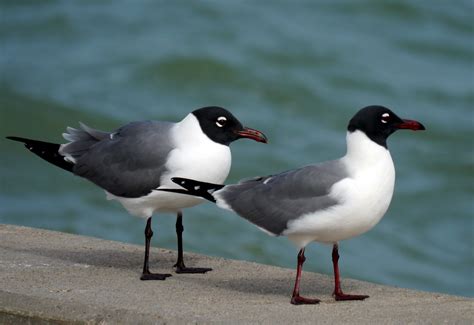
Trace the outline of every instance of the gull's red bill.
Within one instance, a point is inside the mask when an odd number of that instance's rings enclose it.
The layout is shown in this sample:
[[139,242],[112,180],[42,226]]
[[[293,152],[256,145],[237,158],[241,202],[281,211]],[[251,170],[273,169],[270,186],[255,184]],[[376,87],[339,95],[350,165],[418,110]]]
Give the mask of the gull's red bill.
[[398,129],[408,129],[416,131],[419,130],[425,130],[425,129],[424,125],[417,121],[413,120],[403,119],[403,122],[397,125],[396,125]]
[[239,131],[235,131],[240,137],[244,138],[248,138],[254,140],[258,142],[267,143],[268,141],[266,136],[261,132],[257,130],[246,127],[243,128],[243,129]]

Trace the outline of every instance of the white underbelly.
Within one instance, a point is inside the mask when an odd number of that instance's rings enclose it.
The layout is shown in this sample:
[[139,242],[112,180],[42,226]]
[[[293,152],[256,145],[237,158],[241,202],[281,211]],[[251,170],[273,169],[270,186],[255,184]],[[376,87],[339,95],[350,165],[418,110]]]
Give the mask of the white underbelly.
[[296,221],[290,223],[289,229],[283,233],[298,246],[303,247],[313,241],[325,243],[334,243],[360,235],[373,228],[381,219],[388,208],[390,201],[385,199],[384,202],[380,201],[376,206],[369,206],[363,205],[356,201],[347,203],[340,206],[317,213],[309,214]]
[[132,215],[137,217],[146,218],[151,217],[156,212],[165,212],[174,213],[182,209],[194,206],[203,202],[203,199],[187,195],[154,190],[146,196],[138,198],[129,198],[119,197],[106,192],[108,199],[119,201],[126,210]]

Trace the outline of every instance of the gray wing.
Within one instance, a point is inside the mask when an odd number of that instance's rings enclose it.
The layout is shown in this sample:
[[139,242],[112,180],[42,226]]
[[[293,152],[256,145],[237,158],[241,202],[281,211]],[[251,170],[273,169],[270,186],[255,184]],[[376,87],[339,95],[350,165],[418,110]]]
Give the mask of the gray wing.
[[238,214],[258,226],[274,234],[279,235],[287,228],[288,222],[295,219],[304,214],[326,209],[339,203],[328,195],[333,184],[348,176],[346,169],[338,159],[316,165],[312,165],[271,176],[257,178],[232,185],[227,186],[213,195],[222,200]]
[[74,141],[64,146],[63,153],[72,155],[75,160],[73,171],[76,175],[86,178],[114,195],[131,198],[146,195],[159,186],[161,176],[166,170],[165,164],[169,153],[173,148],[170,139],[169,132],[174,123],[154,121],[145,121],[141,122],[133,122],[122,127],[112,133],[107,133],[91,129],[87,130],[83,129],[90,137],[83,134],[71,136]]

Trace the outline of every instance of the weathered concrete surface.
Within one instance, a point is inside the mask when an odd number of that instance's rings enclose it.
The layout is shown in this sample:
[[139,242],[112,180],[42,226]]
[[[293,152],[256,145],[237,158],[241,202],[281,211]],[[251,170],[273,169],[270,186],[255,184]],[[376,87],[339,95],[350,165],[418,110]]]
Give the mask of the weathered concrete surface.
[[[122,323],[140,324],[155,323],[265,323],[269,324],[318,323],[474,323],[474,300],[462,297],[429,293],[377,285],[365,282],[345,279],[342,286],[347,292],[370,294],[370,298],[362,302],[336,302],[331,298],[332,279],[327,276],[308,272],[303,274],[302,294],[322,298],[322,304],[310,306],[294,306],[289,303],[295,272],[291,270],[245,262],[208,257],[194,254],[186,254],[187,264],[213,267],[214,271],[204,275],[174,275],[165,281],[139,281],[144,248],[139,246],[56,232],[0,224],[0,324],[32,323],[36,324],[93,323],[107,324]],[[154,249],[151,254],[151,269],[161,272],[171,272],[176,254],[172,251]]]

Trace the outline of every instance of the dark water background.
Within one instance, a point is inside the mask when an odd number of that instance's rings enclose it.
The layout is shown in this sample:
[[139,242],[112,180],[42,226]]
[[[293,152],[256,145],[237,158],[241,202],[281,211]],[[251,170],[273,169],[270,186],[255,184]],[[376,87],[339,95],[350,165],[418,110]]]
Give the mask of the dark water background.
[[[213,104],[227,107],[247,125],[265,131],[272,142],[265,146],[249,141],[241,141],[232,145],[234,161],[228,183],[245,177],[276,172],[314,162],[337,158],[345,153],[345,128],[348,120],[359,108],[371,104],[384,104],[403,117],[421,120],[429,129],[424,133],[400,132],[390,138],[389,144],[397,171],[396,189],[391,207],[379,225],[367,234],[341,243],[342,275],[397,286],[473,296],[473,193],[474,155],[472,142],[474,113],[473,60],[473,1],[203,1],[1,1],[0,33],[0,135],[18,135],[58,142],[66,125],[76,126],[79,120],[94,127],[110,130],[132,120],[154,119],[178,121],[195,108]],[[117,203],[105,201],[103,191],[32,156],[17,144],[0,139],[0,222],[51,229],[142,244],[144,221],[129,216]],[[235,215],[207,204],[185,211],[185,249],[202,253],[294,268],[297,251],[287,239],[269,237]],[[330,247],[313,244],[308,247],[306,269],[331,274]],[[153,245],[175,249],[174,216],[155,217],[156,236]]]

